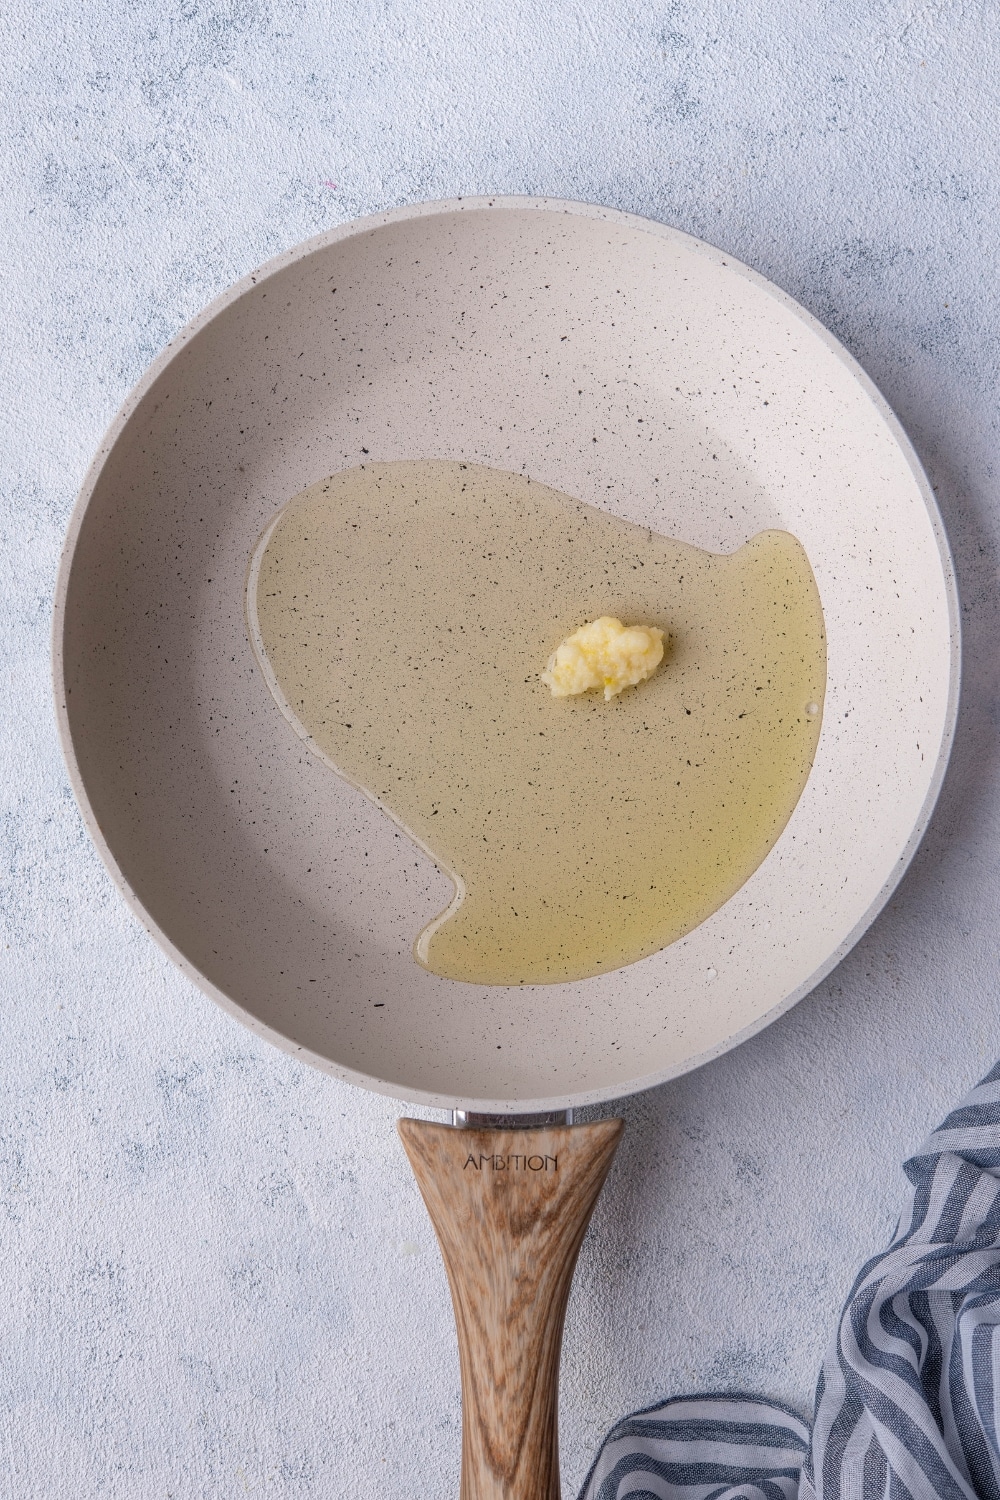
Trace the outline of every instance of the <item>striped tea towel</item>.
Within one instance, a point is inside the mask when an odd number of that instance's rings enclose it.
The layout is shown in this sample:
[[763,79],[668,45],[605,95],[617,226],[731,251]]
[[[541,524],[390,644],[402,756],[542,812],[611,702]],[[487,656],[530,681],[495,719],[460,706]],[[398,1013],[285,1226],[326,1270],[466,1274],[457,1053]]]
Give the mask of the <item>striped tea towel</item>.
[[812,1427],[776,1402],[728,1395],[679,1398],[627,1418],[610,1432],[585,1483],[580,1500],[897,1500],[1000,1500],[1000,1063],[903,1166],[912,1186],[898,1228],[888,1248],[861,1268],[818,1379]]

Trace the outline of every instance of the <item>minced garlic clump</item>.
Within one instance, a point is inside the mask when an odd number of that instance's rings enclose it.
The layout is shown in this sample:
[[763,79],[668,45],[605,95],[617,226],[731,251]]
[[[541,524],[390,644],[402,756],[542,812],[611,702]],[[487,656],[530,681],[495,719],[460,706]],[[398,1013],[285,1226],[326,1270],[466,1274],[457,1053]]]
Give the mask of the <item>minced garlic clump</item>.
[[637,626],[626,627],[614,617],[602,617],[577,630],[556,648],[540,678],[556,698],[575,695],[603,687],[605,701],[609,700],[624,689],[648,678],[661,661],[664,653],[664,632],[657,627]]

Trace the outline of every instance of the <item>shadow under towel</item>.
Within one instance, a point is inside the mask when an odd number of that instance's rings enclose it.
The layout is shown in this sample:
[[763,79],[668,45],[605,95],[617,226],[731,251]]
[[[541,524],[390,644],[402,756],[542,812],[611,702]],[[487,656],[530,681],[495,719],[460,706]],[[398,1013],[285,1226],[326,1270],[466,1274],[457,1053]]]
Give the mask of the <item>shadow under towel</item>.
[[850,1293],[817,1384],[813,1427],[776,1402],[733,1395],[682,1397],[624,1419],[608,1436],[581,1491],[580,1500],[820,1500],[1000,1500],[998,1413],[1000,1406],[1000,1069],[999,1063],[903,1166],[911,1185],[905,1210],[889,1247],[864,1265]]

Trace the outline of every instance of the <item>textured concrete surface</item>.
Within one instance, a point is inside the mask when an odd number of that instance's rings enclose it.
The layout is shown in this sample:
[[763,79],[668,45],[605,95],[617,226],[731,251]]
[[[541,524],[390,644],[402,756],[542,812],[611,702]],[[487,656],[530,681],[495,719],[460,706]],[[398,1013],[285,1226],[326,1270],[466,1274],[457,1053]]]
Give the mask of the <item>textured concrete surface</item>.
[[252,1039],[174,972],[127,914],[82,831],[55,739],[48,680],[49,610],[60,538],[88,459],[121,399],[163,342],[212,296],[268,255],[344,218],[415,199],[478,191],[529,192],[599,200],[689,229],[741,257],[800,299],[847,343],[899,412],[933,478],[956,552],[966,629],[965,693],[954,761],[929,837],[889,909],[834,976],[767,1033],[699,1073],[626,1104],[630,1133],[585,1247],[569,1314],[563,1388],[564,1480],[572,1494],[604,1429],[627,1409],[682,1391],[749,1387],[806,1407],[833,1313],[860,1259],[887,1237],[900,1193],[899,1160],[1000,1050],[995,911],[1000,896],[997,612],[1000,523],[996,316],[999,19],[988,4],[783,0],[626,3],[260,0],[86,0],[74,7],[14,2],[0,19],[2,70],[3,549],[0,877],[4,931],[0,1111],[0,1494],[24,1500],[453,1495],[457,1491],[459,1394],[447,1292],[427,1221],[394,1136],[392,1104],[328,1081]]

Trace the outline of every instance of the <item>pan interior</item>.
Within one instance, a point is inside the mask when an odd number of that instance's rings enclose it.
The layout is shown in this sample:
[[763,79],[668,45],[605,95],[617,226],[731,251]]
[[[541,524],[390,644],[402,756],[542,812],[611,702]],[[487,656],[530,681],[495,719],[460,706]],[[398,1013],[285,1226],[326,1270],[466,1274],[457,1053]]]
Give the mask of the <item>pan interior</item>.
[[[80,499],[58,596],[57,676],[63,732],[77,791],[98,844],[144,923],[202,986],[251,1025],[338,1075],[404,1098],[479,1109],[541,1108],[616,1096],[684,1071],[755,1029],[815,983],[873,915],[904,866],[936,788],[953,716],[955,638],[951,577],[928,487],[884,405],[831,339],[788,300],[728,258],[673,231],[597,210],[506,201],[407,212],[314,242],[248,282],[196,322],[151,373],[119,419]],[[455,983],[422,970],[411,957],[412,937],[449,901],[450,881],[380,811],[310,754],[275,705],[254,662],[243,621],[244,580],[257,540],[280,506],[318,479],[362,462],[447,458],[519,473],[683,542],[728,553],[768,527],[789,530],[804,545],[820,590],[828,636],[827,704],[813,773],[785,831],[755,874],[717,913],[676,944],[624,969],[580,982],[510,989]]]

